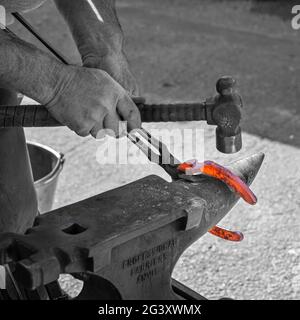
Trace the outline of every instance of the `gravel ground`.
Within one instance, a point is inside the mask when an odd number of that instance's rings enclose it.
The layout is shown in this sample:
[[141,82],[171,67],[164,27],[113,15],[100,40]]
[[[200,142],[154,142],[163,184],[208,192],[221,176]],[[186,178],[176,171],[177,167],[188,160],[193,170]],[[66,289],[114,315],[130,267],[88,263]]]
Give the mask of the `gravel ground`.
[[[134,0],[120,2],[119,8],[120,18],[127,36],[127,49],[134,71],[141,83],[142,91],[149,100],[192,100],[206,97],[214,92],[214,83],[221,74],[232,74],[238,79],[240,91],[245,100],[244,135],[244,150],[236,155],[226,156],[217,152],[214,146],[214,129],[205,125],[205,158],[218,161],[224,164],[258,151],[266,153],[266,159],[252,188],[259,198],[259,203],[253,208],[240,202],[228,216],[221,222],[222,226],[243,231],[245,235],[244,242],[237,244],[228,242],[206,235],[187,250],[178,263],[174,272],[174,277],[209,298],[215,299],[225,296],[240,299],[300,299],[300,253],[299,216],[300,144],[299,83],[300,49],[299,32],[291,30],[289,17],[290,3],[279,7],[274,1],[260,6],[257,1],[192,1],[174,0],[159,1]],[[152,173],[163,175],[162,171],[154,165],[134,166],[112,166],[110,173],[95,160],[100,142],[77,137],[65,128],[55,129],[27,129],[28,139],[47,144],[66,154],[67,161],[60,178],[55,201],[55,208],[71,203],[124,184]],[[78,54],[65,28],[59,28],[63,23],[53,10],[53,6],[49,3],[29,16],[57,47],[61,48],[73,61],[78,62]],[[62,284],[73,292],[77,290],[79,284],[64,276]],[[196,123],[186,124],[171,124],[167,127],[194,128]],[[166,128],[158,124],[147,127]],[[27,34],[22,32],[25,38],[32,39]]]

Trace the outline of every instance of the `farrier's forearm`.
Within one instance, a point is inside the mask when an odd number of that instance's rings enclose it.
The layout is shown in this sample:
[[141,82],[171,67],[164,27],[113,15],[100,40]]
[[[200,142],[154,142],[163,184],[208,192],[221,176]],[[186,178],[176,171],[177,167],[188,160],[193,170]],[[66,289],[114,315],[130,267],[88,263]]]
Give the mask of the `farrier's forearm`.
[[100,58],[115,53],[121,53],[123,45],[123,34],[117,16],[115,8],[115,0],[55,0],[57,7],[67,22],[71,30],[74,39],[81,54],[83,61],[87,59],[96,57]]
[[55,97],[62,84],[66,79],[67,73],[64,66],[54,58],[40,50],[32,45],[17,38],[3,30],[0,30],[0,87],[11,89],[24,94],[32,98],[41,103],[45,104]]

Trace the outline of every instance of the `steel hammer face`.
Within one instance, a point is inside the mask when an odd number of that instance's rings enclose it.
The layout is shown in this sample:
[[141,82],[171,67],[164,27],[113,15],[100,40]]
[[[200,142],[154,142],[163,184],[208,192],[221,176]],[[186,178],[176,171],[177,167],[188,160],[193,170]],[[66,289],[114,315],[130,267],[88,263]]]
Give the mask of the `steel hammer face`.
[[[172,290],[171,277],[175,264],[185,250],[225,216],[239,199],[237,195],[231,191],[225,183],[210,177],[203,177],[196,184],[181,180],[169,183],[156,176],[149,176],[132,183],[69,206],[51,212],[37,218],[35,226],[24,235],[4,234],[0,235],[0,265],[10,261],[14,266],[14,275],[19,283],[30,289],[35,289],[58,279],[60,273],[90,272],[97,279],[96,283],[105,283],[107,298],[115,299],[117,296],[123,299],[178,299],[177,294]],[[254,180],[263,160],[263,154],[257,154],[234,164],[230,169],[249,185]],[[85,289],[85,295],[95,299],[95,290]]]

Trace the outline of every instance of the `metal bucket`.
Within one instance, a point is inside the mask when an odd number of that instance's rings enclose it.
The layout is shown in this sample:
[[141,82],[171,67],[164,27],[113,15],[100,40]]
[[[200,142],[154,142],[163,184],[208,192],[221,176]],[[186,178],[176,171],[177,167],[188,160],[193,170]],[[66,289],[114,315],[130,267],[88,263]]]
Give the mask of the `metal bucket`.
[[34,185],[36,190],[38,201],[38,207],[40,214],[51,211],[54,200],[54,197],[59,175],[62,170],[64,162],[64,155],[55,151],[51,148],[38,143],[32,142],[27,142],[27,146],[31,163],[34,181]]

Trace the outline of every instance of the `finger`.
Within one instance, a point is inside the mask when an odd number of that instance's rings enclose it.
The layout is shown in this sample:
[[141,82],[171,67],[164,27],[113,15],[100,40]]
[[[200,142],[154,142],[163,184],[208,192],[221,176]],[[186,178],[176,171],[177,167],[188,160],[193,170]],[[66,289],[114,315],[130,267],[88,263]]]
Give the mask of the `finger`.
[[84,137],[88,136],[93,125],[93,122],[89,121],[87,121],[83,124],[73,123],[67,123],[67,126],[78,135],[82,137]]
[[74,129],[74,132],[78,135],[82,137],[86,137],[90,134],[90,130],[88,129],[83,128],[83,129],[76,130],[76,132]]
[[108,109],[104,107],[93,110],[90,115],[94,122],[94,123],[91,130],[90,129],[90,134],[96,139],[101,139],[105,137],[107,133],[105,131],[104,126],[105,128],[104,121],[105,118],[108,114]]
[[98,123],[90,130],[90,134],[96,139],[101,139],[105,137],[105,130],[103,128],[103,122],[99,123]]
[[120,124],[121,120],[117,113],[109,113],[105,116],[104,121],[104,128],[112,130],[114,132],[110,133],[108,130],[107,134],[112,135],[116,137],[119,137],[121,133],[120,130]]
[[131,99],[129,96],[126,95],[118,101],[117,108],[118,113],[121,118],[127,122],[128,131],[141,127],[141,116],[139,110],[135,104]]

